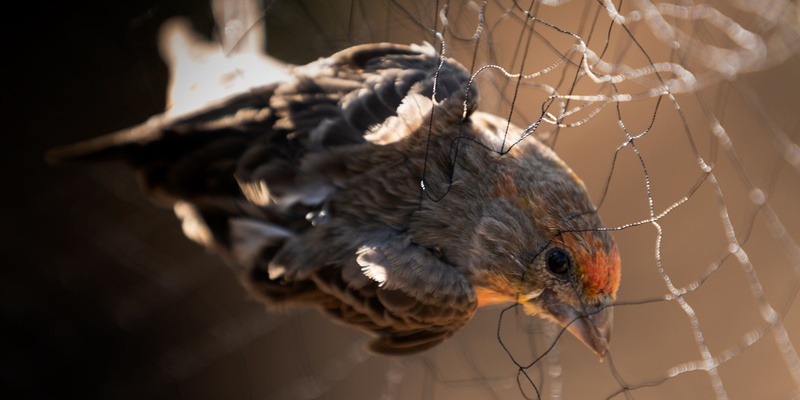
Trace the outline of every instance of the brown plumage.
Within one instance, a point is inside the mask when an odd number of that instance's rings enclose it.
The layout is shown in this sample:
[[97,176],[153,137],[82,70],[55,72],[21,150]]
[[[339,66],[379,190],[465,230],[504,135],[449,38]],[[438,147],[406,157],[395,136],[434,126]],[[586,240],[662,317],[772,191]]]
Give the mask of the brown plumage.
[[[376,334],[371,349],[379,353],[408,353],[428,349],[453,335],[470,320],[479,306],[510,301],[522,302],[528,311],[557,321],[601,356],[606,352],[611,323],[611,303],[619,283],[619,257],[612,237],[602,227],[582,183],[550,149],[530,136],[505,153],[499,152],[507,125],[505,120],[476,110],[478,95],[467,71],[453,59],[441,59],[430,46],[404,46],[385,43],[357,46],[305,66],[284,68],[280,74],[290,78],[249,90],[181,115],[163,114],[137,127],[51,152],[48,156],[52,162],[80,159],[126,159],[138,172],[143,190],[157,202],[173,206],[188,237],[236,262],[247,290],[270,306],[308,305],[318,307],[336,320]],[[509,135],[522,137],[522,130],[511,125]]]

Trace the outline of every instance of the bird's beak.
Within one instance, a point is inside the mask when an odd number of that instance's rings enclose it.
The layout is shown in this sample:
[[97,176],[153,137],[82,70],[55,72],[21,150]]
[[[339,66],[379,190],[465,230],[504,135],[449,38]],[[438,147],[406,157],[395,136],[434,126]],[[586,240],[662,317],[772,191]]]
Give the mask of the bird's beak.
[[609,307],[610,300],[600,302],[595,305],[586,305],[584,309],[579,310],[565,303],[556,301],[554,294],[548,293],[552,296],[540,296],[537,306],[541,307],[549,317],[565,328],[600,357],[601,362],[604,358],[610,343],[610,338],[613,321],[613,308]]

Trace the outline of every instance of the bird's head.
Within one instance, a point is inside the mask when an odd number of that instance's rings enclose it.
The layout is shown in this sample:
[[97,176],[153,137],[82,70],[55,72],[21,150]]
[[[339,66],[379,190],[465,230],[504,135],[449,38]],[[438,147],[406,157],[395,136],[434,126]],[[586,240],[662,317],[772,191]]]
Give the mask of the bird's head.
[[603,358],[609,345],[613,316],[611,304],[615,298],[620,280],[620,257],[615,243],[609,232],[604,230],[582,182],[549,148],[533,139],[499,158],[498,177],[493,179],[488,201],[476,230],[473,263],[474,281],[481,305],[513,301],[522,304],[527,312],[555,321]]

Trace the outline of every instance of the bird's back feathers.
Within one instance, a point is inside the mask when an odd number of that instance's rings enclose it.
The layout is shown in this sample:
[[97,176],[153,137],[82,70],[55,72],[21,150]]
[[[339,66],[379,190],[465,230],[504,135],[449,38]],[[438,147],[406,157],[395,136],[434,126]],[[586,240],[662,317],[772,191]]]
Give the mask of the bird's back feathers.
[[[173,206],[189,238],[241,264],[245,283],[257,297],[272,305],[311,304],[344,322],[378,334],[372,350],[383,353],[405,353],[428,348],[452,335],[470,319],[477,306],[474,290],[461,271],[438,258],[435,253],[412,242],[403,231],[419,199],[420,163],[408,166],[409,148],[419,155],[428,133],[439,130],[428,125],[470,117],[478,94],[468,85],[470,74],[454,60],[442,60],[430,46],[403,46],[391,44],[374,44],[354,47],[304,66],[287,67],[292,80],[253,88],[182,116],[160,114],[137,126],[48,153],[50,162],[114,159],[124,159],[136,169],[144,192],[155,201]],[[361,220],[356,221],[340,219],[341,204],[364,205],[350,214]],[[386,172],[403,175],[403,179],[375,184],[374,177]]]

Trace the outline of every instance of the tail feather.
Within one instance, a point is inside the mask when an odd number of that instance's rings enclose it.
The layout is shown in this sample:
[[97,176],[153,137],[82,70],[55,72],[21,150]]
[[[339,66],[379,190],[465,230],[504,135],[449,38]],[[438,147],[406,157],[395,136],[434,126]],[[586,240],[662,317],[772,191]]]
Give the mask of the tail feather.
[[45,159],[48,164],[55,165],[64,164],[79,161],[92,161],[118,159],[122,157],[130,146],[143,145],[159,139],[164,126],[163,115],[159,114],[150,118],[144,123],[109,134],[74,144],[67,145],[48,150],[45,155]]

